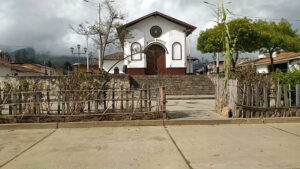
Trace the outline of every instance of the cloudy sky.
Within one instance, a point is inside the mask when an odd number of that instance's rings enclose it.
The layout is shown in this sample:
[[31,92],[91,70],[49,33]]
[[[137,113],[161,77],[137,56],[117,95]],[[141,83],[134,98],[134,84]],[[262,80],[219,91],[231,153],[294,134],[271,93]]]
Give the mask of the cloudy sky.
[[[69,55],[69,48],[78,44],[85,46],[84,38],[75,34],[70,30],[69,25],[75,26],[85,21],[95,22],[97,18],[97,9],[94,3],[87,3],[82,0],[0,0],[0,48],[7,48],[14,49],[26,47],[33,47],[39,52],[44,52],[49,51],[55,55]],[[214,26],[213,6],[205,4],[202,0],[115,0],[115,6],[124,12],[127,16],[126,20],[130,21],[154,11],[159,11],[166,14],[196,26],[198,27],[191,36],[192,46],[192,55],[199,57],[201,54],[196,51],[196,39],[200,31]],[[292,23],[294,28],[300,29],[300,14],[299,10],[300,4],[300,0],[231,0],[232,3],[226,6],[237,16],[243,16],[256,17],[270,19],[287,18]],[[205,0],[215,5],[217,0]],[[89,0],[93,2],[100,2],[97,0]]]

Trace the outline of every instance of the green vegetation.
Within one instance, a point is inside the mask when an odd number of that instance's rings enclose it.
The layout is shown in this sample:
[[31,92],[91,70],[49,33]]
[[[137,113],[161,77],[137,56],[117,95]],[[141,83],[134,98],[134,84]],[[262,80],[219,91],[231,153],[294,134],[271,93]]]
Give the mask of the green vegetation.
[[269,54],[269,55],[271,62],[271,72],[275,71],[274,70],[273,58],[272,57],[273,52],[279,51],[282,50],[288,51],[297,52],[300,50],[300,38],[298,34],[297,35],[297,30],[292,29],[292,24],[290,24],[287,20],[283,19],[278,23],[274,22],[269,22],[260,20],[255,23],[256,27],[256,31],[258,32],[259,36],[259,46],[261,49],[265,49]]
[[[255,25],[252,20],[245,17],[246,18],[239,18],[229,21],[227,24],[231,39],[230,46],[234,52],[232,56],[232,61],[234,69],[236,62],[238,60],[240,52],[253,52],[259,50],[258,41],[258,37],[259,37],[258,33],[255,29]],[[201,32],[198,40],[197,49],[204,53],[209,53],[222,52],[226,50],[224,43],[225,39],[224,33],[226,30],[225,21],[224,23],[219,24],[213,28]],[[236,41],[234,46],[234,40]]]
[[239,18],[226,22],[226,11],[223,9],[222,23],[217,24],[214,28],[211,28],[201,32],[198,39],[197,48],[200,51],[204,53],[211,53],[222,52],[226,53],[228,48],[230,48],[230,54],[232,57],[230,61],[232,63],[232,67],[235,68],[235,65],[239,57],[239,52],[252,52],[260,50],[270,53],[269,54],[271,62],[272,73],[274,69],[272,54],[277,51],[283,50],[287,51],[296,52],[300,51],[300,37],[297,33],[297,30],[292,29],[292,25],[287,20],[283,19],[277,23],[275,22],[269,22],[260,20],[254,21],[245,17],[246,18]]
[[278,68],[276,71],[271,74],[272,79],[274,83],[275,84],[277,85],[279,81],[279,84],[285,84],[290,85],[292,89],[295,89],[296,85],[299,84],[300,84],[300,70],[295,69],[286,73],[281,72],[280,68],[279,70]]

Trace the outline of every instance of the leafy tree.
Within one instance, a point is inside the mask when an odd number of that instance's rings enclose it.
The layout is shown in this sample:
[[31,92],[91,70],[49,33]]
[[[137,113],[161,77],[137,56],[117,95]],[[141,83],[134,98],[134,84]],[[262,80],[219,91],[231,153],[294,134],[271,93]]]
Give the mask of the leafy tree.
[[49,59],[46,64],[46,66],[51,67],[54,65],[52,63]]
[[67,71],[73,71],[73,65],[69,62],[68,61],[64,63],[63,68],[64,72]]
[[267,51],[269,54],[270,59],[271,63],[271,72],[274,72],[274,67],[272,54],[277,51],[283,50],[297,52],[300,50],[300,39],[298,33],[297,35],[297,30],[292,29],[292,25],[286,20],[285,19],[281,19],[281,21],[277,23],[273,22],[269,22],[260,20],[256,22],[256,29],[259,34],[259,46]]
[[259,37],[258,33],[255,28],[255,24],[252,20],[245,17],[243,18],[239,18],[232,20],[228,23],[228,25],[232,39],[236,39],[236,42],[233,50],[234,50],[235,55],[233,55],[233,66],[235,69],[235,65],[239,57],[239,52],[253,52],[258,50],[259,48],[259,44],[258,46],[259,41]]
[[[230,21],[226,23],[229,30],[231,42],[230,40],[229,45],[233,50],[235,54],[232,57],[233,68],[239,57],[239,52],[251,52],[255,51],[259,49],[258,40],[258,33],[255,28],[255,24],[252,20],[245,17],[246,18],[238,18]],[[226,27],[225,22],[217,25],[213,28],[201,32],[198,40],[197,49],[205,53],[209,53],[222,52],[226,50],[225,42],[226,36]]]

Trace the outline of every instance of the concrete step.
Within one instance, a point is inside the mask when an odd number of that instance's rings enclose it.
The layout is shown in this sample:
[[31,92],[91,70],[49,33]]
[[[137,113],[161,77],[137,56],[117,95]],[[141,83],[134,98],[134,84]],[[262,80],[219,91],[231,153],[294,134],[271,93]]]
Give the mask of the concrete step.
[[162,85],[166,87],[166,91],[167,95],[214,95],[215,91],[214,85],[213,84],[209,78],[205,75],[153,75],[151,76],[131,76],[131,80],[133,85],[133,87],[138,88],[144,84],[149,84],[152,86]]

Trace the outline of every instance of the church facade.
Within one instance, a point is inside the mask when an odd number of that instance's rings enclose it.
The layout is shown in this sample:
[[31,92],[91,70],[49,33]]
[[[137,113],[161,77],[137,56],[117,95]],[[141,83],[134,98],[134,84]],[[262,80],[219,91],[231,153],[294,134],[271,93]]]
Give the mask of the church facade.
[[124,43],[124,64],[126,68],[126,73],[132,75],[164,75],[168,74],[181,75],[186,74],[188,59],[186,55],[186,37],[192,33],[197,28],[194,26],[166,15],[159,12],[154,12],[149,14],[124,25],[125,29],[128,31],[129,37]]

